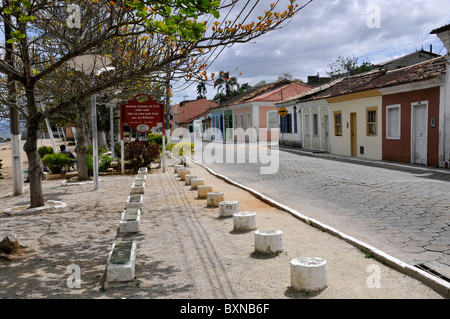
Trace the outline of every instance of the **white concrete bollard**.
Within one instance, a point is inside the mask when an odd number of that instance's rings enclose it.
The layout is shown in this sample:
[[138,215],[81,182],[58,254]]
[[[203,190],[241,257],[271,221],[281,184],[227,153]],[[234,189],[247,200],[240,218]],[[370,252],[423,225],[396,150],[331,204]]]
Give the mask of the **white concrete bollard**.
[[107,273],[106,278],[107,282],[121,282],[130,281],[134,280],[135,270],[136,246],[136,241],[121,240],[114,243],[112,250],[108,256],[107,265]]
[[206,199],[207,197],[207,193],[212,192],[213,192],[213,186],[211,185],[199,185],[197,188],[198,194],[198,198]]
[[126,205],[127,208],[136,208],[141,210],[142,212],[143,206],[143,195],[141,194],[129,194],[131,195],[127,198]]
[[191,185],[191,181],[192,179],[196,179],[197,177],[197,175],[187,174],[185,177],[185,185]]
[[148,174],[148,168],[146,167],[141,167],[140,169],[139,167],[138,173],[147,174]]
[[121,216],[122,216],[119,227],[119,233],[134,233],[138,232],[141,217],[141,213],[140,209],[135,208],[131,208],[124,211],[123,211]]
[[255,232],[255,252],[263,254],[275,254],[279,252],[283,251],[283,237],[282,239],[283,232],[279,230],[259,230]]
[[199,178],[201,179],[191,179],[191,189],[193,190],[197,190],[198,186],[203,185],[204,185],[205,181],[206,180]]
[[328,281],[327,267],[327,263],[324,259],[316,257],[304,257],[291,260],[290,265],[290,269],[291,287],[297,290],[302,291],[316,291],[321,290],[327,287]]
[[184,168],[184,165],[174,165],[174,174],[177,174],[178,173],[178,169],[183,168]]
[[185,177],[186,175],[191,173],[190,169],[186,169],[186,168],[184,169],[179,169],[179,175],[181,179],[181,181],[185,181]]
[[236,231],[247,231],[256,229],[256,213],[254,212],[238,212],[233,214],[233,229]]
[[220,202],[224,201],[224,193],[222,192],[210,192],[208,193],[207,194],[207,206],[214,207],[218,207]]
[[223,201],[219,202],[219,217],[229,217],[233,216],[234,213],[238,213],[239,211],[239,205],[238,201]]
[[138,180],[132,185],[130,193],[133,194],[144,194],[145,188],[145,182],[142,180]]

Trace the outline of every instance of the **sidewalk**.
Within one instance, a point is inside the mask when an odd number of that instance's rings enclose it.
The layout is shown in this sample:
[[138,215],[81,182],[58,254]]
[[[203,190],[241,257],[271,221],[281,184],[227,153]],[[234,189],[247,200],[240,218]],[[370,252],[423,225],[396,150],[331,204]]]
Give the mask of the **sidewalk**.
[[[78,298],[177,299],[413,299],[440,299],[445,298],[423,283],[372,258],[365,258],[365,253],[346,241],[309,225],[300,219],[257,198],[249,192],[218,177],[197,164],[189,164],[192,173],[203,179],[217,191],[225,192],[225,200],[238,200],[240,211],[256,211],[258,229],[277,229],[283,231],[283,252],[271,259],[254,254],[254,232],[234,233],[232,218],[218,218],[218,208],[206,207],[206,200],[198,199],[196,191],[192,190],[168,167],[165,173],[158,169],[152,169],[147,177],[142,218],[139,233],[132,236],[137,242],[136,278],[133,282],[122,284],[107,284],[103,282],[107,256],[114,241],[123,236],[117,233],[121,213],[135,176],[101,176],[99,190],[93,191],[92,183],[76,186],[61,186],[61,181],[50,180],[43,183],[45,198],[67,202],[67,207],[63,211],[0,217],[0,237],[12,232],[17,234],[21,243],[30,247],[13,262],[0,261],[0,298]],[[328,262],[328,288],[318,292],[298,292],[290,288],[290,260],[301,257],[321,257]],[[68,289],[66,269],[71,263],[81,267],[81,289]],[[27,195],[0,199],[0,206],[5,207],[27,203]]]

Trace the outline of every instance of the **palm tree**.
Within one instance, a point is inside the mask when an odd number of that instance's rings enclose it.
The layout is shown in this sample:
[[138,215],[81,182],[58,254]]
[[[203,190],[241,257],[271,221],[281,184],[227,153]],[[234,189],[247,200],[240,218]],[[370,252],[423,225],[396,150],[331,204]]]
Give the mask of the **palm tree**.
[[206,97],[207,90],[206,87],[206,83],[203,81],[201,81],[197,86],[197,95],[198,93],[197,99],[205,99]]
[[235,90],[239,89],[239,85],[236,77],[230,77],[230,72],[220,72],[219,76],[214,82],[214,88],[218,88],[218,94],[224,93],[222,92],[225,91],[225,96],[230,96],[234,90]]

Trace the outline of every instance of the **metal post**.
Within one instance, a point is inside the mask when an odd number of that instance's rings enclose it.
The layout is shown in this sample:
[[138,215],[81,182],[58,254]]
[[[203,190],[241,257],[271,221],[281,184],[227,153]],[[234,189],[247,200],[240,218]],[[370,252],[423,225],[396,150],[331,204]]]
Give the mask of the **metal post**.
[[97,126],[97,119],[96,102],[97,94],[93,94],[91,98],[92,114],[92,133],[93,155],[93,164],[94,186],[94,190],[98,190],[99,187],[98,182],[98,147]]
[[113,160],[115,159],[114,140],[114,121],[113,116],[114,108],[114,104],[110,103],[106,105],[109,105],[110,109],[110,128],[111,146],[111,156]]
[[[22,152],[19,112],[17,108],[13,107],[9,107],[10,117],[10,127],[11,139],[12,159],[13,181],[13,192],[14,196],[20,195],[24,194],[24,178]],[[4,23],[5,51],[5,60],[10,68],[15,69],[13,52],[14,48],[13,43],[8,43],[11,37],[12,27],[11,29],[12,21],[12,16],[7,13]],[[8,89],[8,97],[11,103],[16,104],[16,83],[8,75],[7,79]],[[5,7],[9,5],[9,1],[4,2]]]

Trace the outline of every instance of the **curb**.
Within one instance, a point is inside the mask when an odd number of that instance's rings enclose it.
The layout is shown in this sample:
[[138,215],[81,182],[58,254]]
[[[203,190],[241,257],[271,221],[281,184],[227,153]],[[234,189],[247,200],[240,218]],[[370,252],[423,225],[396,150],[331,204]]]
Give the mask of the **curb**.
[[257,198],[270,205],[279,209],[287,212],[304,222],[312,226],[339,238],[354,246],[364,252],[371,254],[373,258],[386,265],[402,273],[420,281],[445,297],[450,299],[450,283],[449,283],[426,272],[420,269],[410,265],[378,249],[342,232],[319,221],[302,214],[297,211],[274,200],[248,187],[234,181],[225,176],[220,174],[201,164],[194,162],[197,165],[203,168],[216,177],[226,182],[242,189],[250,193]]

